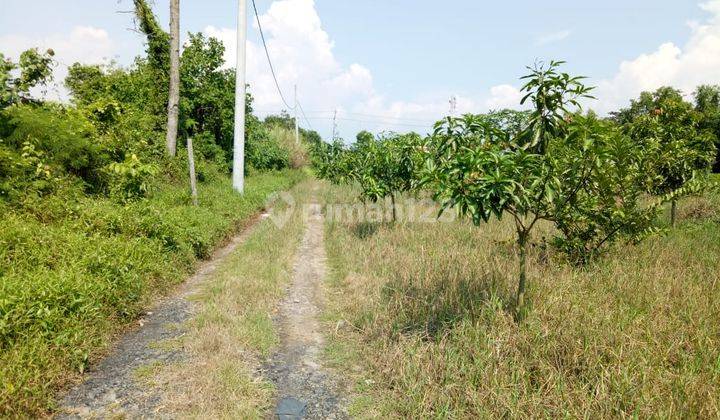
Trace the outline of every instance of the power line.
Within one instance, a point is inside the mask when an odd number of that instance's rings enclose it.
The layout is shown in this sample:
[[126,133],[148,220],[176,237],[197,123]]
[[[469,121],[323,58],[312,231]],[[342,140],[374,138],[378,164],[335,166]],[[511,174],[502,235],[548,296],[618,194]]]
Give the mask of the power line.
[[[340,117],[336,117],[335,119],[345,121],[358,122],[371,124],[404,126],[415,127],[425,127],[432,126],[433,122],[429,121],[424,121],[424,124],[417,124],[401,122],[397,122],[374,119],[364,119]],[[302,115],[307,123],[310,124],[310,120],[322,120],[329,121],[334,119],[334,117],[312,116],[308,117],[303,113]],[[253,110],[256,112],[271,115],[278,111],[257,110]],[[417,120],[418,122],[422,122],[422,120]],[[414,121],[413,119],[408,121]],[[300,109],[302,110],[301,104]]]
[[[343,114],[350,116],[368,117],[377,119],[397,121],[402,121],[410,123],[414,122],[419,123],[428,123],[429,119],[423,119],[409,118],[390,116],[386,116],[375,114],[370,114],[351,112],[343,112]],[[311,110],[306,112],[309,114],[332,114],[336,111],[330,110],[325,111],[321,110]],[[254,111],[265,113],[277,113],[282,112],[277,110],[256,110]],[[321,117],[313,117],[316,118],[323,118]],[[330,118],[329,116],[325,118]]]
[[271,60],[262,28],[260,21],[259,16],[255,2],[255,0],[252,0],[252,4],[262,41],[268,62],[273,78],[279,94],[283,102],[287,107],[289,109],[295,109],[289,105],[284,96],[279,85],[273,65]]
[[297,102],[299,108],[303,117],[307,123],[310,129],[314,131],[312,125],[305,114],[305,113],[301,104],[299,103],[301,102]]
[[385,119],[389,119],[401,121],[414,122],[424,123],[428,121],[427,120],[411,118],[398,117],[390,116],[385,116],[374,114],[369,114],[350,112],[346,112],[346,114],[351,115],[361,116],[368,117]]
[[363,123],[383,125],[383,124],[387,125],[404,126],[412,127],[425,128],[430,127],[433,123],[421,124],[416,124],[396,123],[385,121],[369,120],[365,120],[350,118],[339,117],[335,118],[327,117],[310,117],[311,120],[325,120],[329,121],[334,119],[344,121],[358,122]]

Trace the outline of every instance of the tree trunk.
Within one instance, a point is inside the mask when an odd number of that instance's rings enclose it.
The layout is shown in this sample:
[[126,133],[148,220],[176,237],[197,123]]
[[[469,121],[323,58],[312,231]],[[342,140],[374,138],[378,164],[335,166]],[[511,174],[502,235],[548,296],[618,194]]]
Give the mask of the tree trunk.
[[391,194],[390,197],[391,197],[392,213],[393,220],[394,224],[397,220],[396,207],[395,197],[394,194]]
[[526,268],[527,246],[527,232],[519,232],[518,243],[520,254],[519,279],[516,306],[516,311],[519,315],[524,307],[525,301],[526,279]]
[[671,215],[670,213],[671,221],[671,227],[675,227],[676,223],[677,199],[673,199],[671,202]]
[[170,52],[170,81],[168,107],[167,106],[168,114],[166,142],[167,153],[171,156],[176,156],[176,147],[178,127],[180,77],[179,76],[179,0],[170,0],[170,41],[171,45]]
[[194,206],[198,206],[198,198],[196,182],[196,176],[195,167],[193,146],[191,138],[187,138],[187,147],[189,168],[190,186],[192,202]]

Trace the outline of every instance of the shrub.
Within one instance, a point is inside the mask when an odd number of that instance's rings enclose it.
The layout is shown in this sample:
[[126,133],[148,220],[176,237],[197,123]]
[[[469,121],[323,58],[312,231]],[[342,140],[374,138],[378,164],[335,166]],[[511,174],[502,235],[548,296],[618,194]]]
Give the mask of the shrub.
[[16,202],[23,196],[31,194],[43,195],[53,190],[57,180],[53,175],[54,170],[46,163],[44,153],[36,149],[32,143],[25,141],[19,151],[6,147],[0,139],[0,197],[8,201]]
[[252,137],[248,138],[245,149],[246,155],[246,162],[251,168],[259,171],[272,170],[279,170],[289,167],[290,159],[289,151],[282,147],[279,140],[269,135],[265,130],[261,131],[256,131]]
[[[625,118],[624,128],[634,141],[642,145],[647,154],[645,170],[649,175],[647,191],[656,195],[663,195],[681,191],[684,186],[700,177],[704,177],[709,173],[716,154],[715,138],[711,131],[701,129],[702,114],[694,110],[691,104],[684,101],[679,91],[665,87],[651,94],[647,92],[643,93],[638,101],[633,101],[630,108],[619,112],[619,118]],[[672,197],[671,224],[675,223],[676,202],[679,195]]]
[[9,146],[19,149],[24,144],[29,142],[46,157],[48,163],[67,173],[80,177],[91,190],[98,190],[102,185],[100,169],[109,162],[102,144],[99,144],[95,127],[77,110],[56,105],[14,105],[0,112],[1,135]]
[[158,167],[155,165],[142,163],[136,155],[132,154],[122,162],[114,162],[108,165],[106,172],[109,178],[110,196],[123,202],[145,197],[149,194],[151,187],[151,180],[158,172]]
[[296,169],[305,166],[309,163],[309,157],[305,145],[301,142],[299,145],[295,137],[294,128],[289,129],[279,125],[270,125],[268,129],[269,136],[277,140],[280,146],[288,151],[288,164],[290,168]]
[[188,203],[185,183],[160,183],[149,199],[128,201],[122,204],[99,195],[75,194],[75,190],[58,190],[37,202],[43,211],[41,219],[27,209],[7,208],[0,202],[3,219],[0,229],[0,388],[0,417],[39,416],[52,408],[53,393],[75,373],[83,371],[92,355],[137,316],[150,297],[183,280],[198,258],[206,258],[218,243],[244,223],[261,207],[270,193],[288,187],[301,176],[297,171],[248,177],[245,195],[241,196],[234,191],[228,178],[222,177],[204,185],[198,208]]

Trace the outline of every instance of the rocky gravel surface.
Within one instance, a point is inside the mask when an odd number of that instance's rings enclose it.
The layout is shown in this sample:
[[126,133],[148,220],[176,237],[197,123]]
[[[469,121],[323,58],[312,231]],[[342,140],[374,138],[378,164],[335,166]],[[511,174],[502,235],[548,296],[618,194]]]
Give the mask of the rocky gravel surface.
[[275,322],[279,325],[281,340],[280,347],[265,364],[265,375],[275,383],[278,391],[278,397],[275,414],[278,419],[342,419],[348,417],[346,409],[347,403],[342,387],[335,372],[323,367],[321,361],[324,342],[319,319],[322,291],[321,286],[326,273],[325,251],[323,239],[324,229],[320,206],[313,206],[309,212],[305,234],[295,258],[292,281]]

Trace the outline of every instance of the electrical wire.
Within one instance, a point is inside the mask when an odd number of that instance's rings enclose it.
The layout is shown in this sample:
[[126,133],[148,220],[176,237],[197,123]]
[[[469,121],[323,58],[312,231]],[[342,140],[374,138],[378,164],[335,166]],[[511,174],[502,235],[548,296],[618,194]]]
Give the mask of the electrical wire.
[[[398,122],[379,120],[350,118],[342,117],[338,117],[335,119],[342,121],[360,122],[361,123],[382,125],[382,124],[399,126],[418,127],[427,127],[432,126],[433,122],[425,122],[425,124],[417,124]],[[319,120],[330,121],[334,119],[331,117],[314,116],[308,117],[303,113],[303,117],[308,124],[310,124],[310,120]],[[278,113],[277,111],[261,110],[255,110],[255,112],[263,113],[269,115]],[[301,105],[300,107],[301,111],[302,109]],[[416,120],[419,122],[422,120]]]
[[302,106],[298,100],[297,104],[301,113],[303,117],[307,123],[310,129],[314,131],[312,125],[305,114],[305,113]]
[[259,16],[255,2],[255,0],[252,0],[252,4],[261,37],[264,48],[270,69],[277,89],[281,99],[288,109],[293,110],[294,108],[289,105],[284,96],[278,82],[276,75],[269,53],[266,43],[263,30],[260,21]]
[[[409,118],[390,116],[386,116],[375,114],[366,114],[362,113],[350,112],[343,111],[342,114],[349,116],[368,117],[375,119],[397,121],[411,123],[427,123],[428,120],[422,119],[413,118]],[[321,110],[311,110],[306,112],[309,114],[332,114],[335,110],[329,110],[325,111]],[[270,113],[277,113],[282,112],[277,110],[256,110],[257,112]]]
[[[377,121],[356,119],[350,118],[339,117],[335,119],[341,121],[346,121],[363,123],[370,124],[402,126],[424,128],[432,127],[432,123],[424,124],[416,124],[396,123],[385,121]],[[333,118],[323,117],[310,117],[311,120],[333,120]]]
[[409,118],[389,116],[385,116],[374,114],[368,114],[352,112],[346,112],[346,114],[364,117],[368,117],[384,119],[388,119],[400,121],[414,122],[423,123],[428,120],[417,119],[413,118]]

